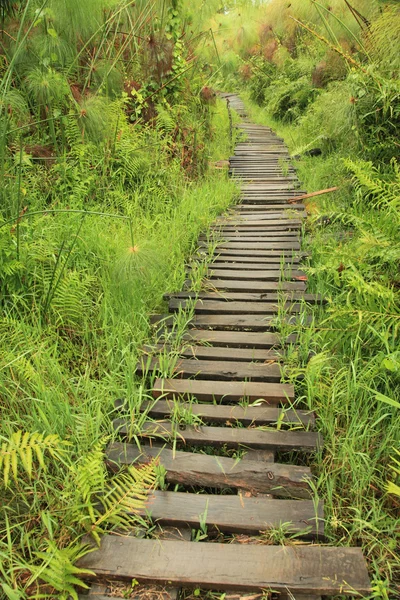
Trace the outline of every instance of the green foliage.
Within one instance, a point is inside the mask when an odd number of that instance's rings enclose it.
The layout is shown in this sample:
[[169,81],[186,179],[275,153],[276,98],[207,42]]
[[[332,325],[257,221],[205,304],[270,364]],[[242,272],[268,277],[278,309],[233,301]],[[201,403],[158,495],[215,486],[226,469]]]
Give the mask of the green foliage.
[[43,470],[47,469],[43,457],[48,452],[52,458],[56,460],[62,459],[62,455],[66,450],[66,443],[59,439],[58,435],[55,434],[46,436],[37,432],[31,433],[18,430],[11,435],[10,439],[2,443],[0,454],[0,468],[3,472],[4,485],[8,487],[10,470],[15,481],[17,481],[21,467],[25,471],[29,478],[32,478],[34,464],[36,461]]

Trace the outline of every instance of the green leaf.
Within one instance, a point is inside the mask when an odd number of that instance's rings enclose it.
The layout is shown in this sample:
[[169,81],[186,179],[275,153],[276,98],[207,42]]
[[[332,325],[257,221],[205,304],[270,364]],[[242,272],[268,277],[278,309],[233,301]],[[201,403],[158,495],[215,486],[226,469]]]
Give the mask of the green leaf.
[[55,39],[58,38],[58,35],[55,29],[51,28],[48,28],[47,31],[48,34]]

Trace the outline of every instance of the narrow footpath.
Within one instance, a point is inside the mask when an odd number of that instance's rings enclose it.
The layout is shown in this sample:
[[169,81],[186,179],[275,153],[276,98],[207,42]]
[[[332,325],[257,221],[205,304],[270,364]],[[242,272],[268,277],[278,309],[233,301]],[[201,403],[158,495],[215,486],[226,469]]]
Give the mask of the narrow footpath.
[[[324,546],[324,503],[315,496],[309,484],[312,475],[306,457],[324,443],[315,427],[315,415],[297,406],[293,386],[281,382],[282,343],[297,343],[294,335],[282,341],[276,322],[284,307],[285,319],[295,322],[305,302],[312,304],[323,300],[306,292],[306,276],[302,270],[301,227],[306,216],[305,207],[292,199],[302,194],[285,145],[269,128],[249,123],[243,103],[236,95],[227,95],[228,103],[243,117],[238,127],[245,135],[230,159],[230,174],[242,180],[241,202],[216,221],[212,229],[212,238],[217,240],[215,252],[200,294],[187,289],[168,297],[171,316],[194,299],[194,315],[187,328],[173,378],[156,378],[152,390],[154,401],[142,406],[150,419],[143,424],[141,449],[129,438],[130,416],[122,411],[115,424],[121,438],[107,449],[107,464],[112,471],[131,464],[142,464],[157,457],[165,472],[166,489],[152,493],[145,511],[159,528],[157,539],[112,535],[104,535],[100,548],[82,559],[79,566],[92,570],[97,576],[88,597],[104,600],[112,590],[109,582],[140,582],[130,597],[173,599],[186,590],[212,590],[229,593],[226,598],[261,598],[264,591],[272,591],[282,598],[317,599],[321,596],[369,594],[370,583],[361,549]],[[160,355],[166,351],[168,336],[153,348],[151,361],[138,366],[138,371],[160,371]],[[207,236],[199,239],[198,260],[208,253],[209,242]],[[297,537],[282,545],[279,540],[295,533]],[[177,412],[187,417],[177,426]],[[162,322],[166,332],[172,325],[168,319]]]

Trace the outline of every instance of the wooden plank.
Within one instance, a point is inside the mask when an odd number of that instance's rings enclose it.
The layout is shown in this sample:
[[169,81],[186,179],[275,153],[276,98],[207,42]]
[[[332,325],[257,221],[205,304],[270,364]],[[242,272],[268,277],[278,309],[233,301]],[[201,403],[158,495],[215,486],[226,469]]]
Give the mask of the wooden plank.
[[322,536],[324,531],[323,505],[321,501],[316,508],[313,501],[307,500],[269,500],[259,497],[245,497],[241,495],[218,495],[160,491],[155,491],[140,514],[151,516],[152,520],[161,524],[177,526],[187,525],[193,528],[199,528],[201,523],[205,523],[207,528],[224,532],[254,535],[272,528],[279,528],[282,523],[288,523],[288,532],[300,532],[309,537]]
[[[272,249],[270,250],[242,249],[216,248],[215,252],[215,256],[223,256],[250,257],[261,257],[265,258],[274,257],[280,260],[294,258],[300,258],[298,259],[308,258],[309,254],[307,253],[288,250],[281,251]],[[206,253],[206,252],[200,248],[197,251]]]
[[[281,274],[280,263],[269,264],[264,261],[261,263],[241,263],[237,261],[227,262],[222,261],[217,258],[209,264],[209,270],[217,269],[220,270],[235,270],[240,271],[244,270],[253,271],[266,271],[279,270]],[[292,266],[289,262],[281,263],[285,273],[296,273],[295,269],[289,268]]]
[[[258,292],[268,292],[281,291],[285,292],[306,290],[306,284],[303,282],[280,282],[268,281],[240,280],[214,279],[208,281],[209,286],[212,291],[222,290],[229,291]],[[207,280],[206,280],[205,284],[207,284]]]
[[220,302],[231,302],[235,301],[242,302],[277,302],[281,301],[292,302],[303,301],[309,304],[322,304],[326,302],[320,294],[309,294],[295,291],[293,292],[262,293],[252,292],[183,292],[169,293],[164,295],[164,300],[181,299],[195,299],[205,301],[209,301],[214,300]]
[[[252,331],[265,331],[280,329],[280,323],[276,323],[276,315],[239,314],[195,314],[193,318],[187,324],[188,328],[206,328],[211,329],[239,331],[243,330]],[[168,315],[152,315],[149,321],[153,324],[159,324],[164,330],[173,327],[175,321],[174,316]],[[284,323],[297,325],[299,319],[299,315],[285,317]],[[300,320],[303,325],[311,321],[311,317],[307,317]]]
[[[273,407],[262,404],[256,406],[252,405],[247,406],[233,405],[199,404],[192,402],[180,402],[179,406],[190,413],[201,418],[203,422],[216,423],[221,423],[225,424],[239,422],[246,426],[257,425],[277,424],[278,422],[282,425],[302,425],[308,427],[314,426],[315,422],[314,412]],[[163,419],[169,417],[174,411],[176,406],[173,400],[158,400],[157,402],[151,401],[144,402],[141,406],[141,411],[157,419]]]
[[[208,300],[201,299],[196,302],[194,306],[194,310],[196,314],[207,314],[211,313],[218,314],[271,314],[277,314],[280,308],[293,313],[299,313],[302,306],[298,303],[283,303],[274,302],[244,302]],[[176,312],[191,305],[186,300],[172,299],[169,303],[169,312]]]
[[120,435],[130,439],[133,431],[138,438],[152,438],[169,442],[175,441],[179,444],[187,444],[193,446],[210,446],[217,447],[224,446],[231,448],[245,447],[250,449],[313,452],[323,447],[322,439],[319,433],[306,431],[266,430],[254,428],[232,427],[222,427],[202,425],[193,426],[184,424],[178,426],[170,421],[154,422],[150,421],[142,424],[139,432],[134,428],[134,424],[123,418],[118,418],[113,421],[114,428]]
[[[250,380],[252,381],[281,382],[281,370],[279,365],[275,361],[271,364],[254,363],[237,361],[189,359],[179,358],[177,359],[173,357],[171,366],[169,370],[169,376],[185,378],[195,377],[199,380],[231,381]],[[165,372],[165,363],[164,359],[160,364],[160,359],[147,356],[142,356],[136,367],[136,372],[141,375],[154,372],[159,374]]]
[[136,445],[116,442],[109,445],[106,452],[106,461],[109,468],[115,470],[125,465],[138,464],[145,464],[155,459],[166,469],[166,481],[173,485],[178,484],[191,487],[224,489],[229,488],[242,489],[257,493],[272,493],[277,496],[288,498],[310,499],[312,493],[309,483],[312,474],[307,467],[273,463],[263,463],[252,461],[247,461],[230,458],[163,448],[144,446],[139,450]]
[[228,361],[253,362],[263,362],[280,361],[281,355],[278,351],[267,349],[221,347],[198,345],[187,345],[177,349],[167,345],[158,344],[154,346],[147,345],[143,348],[143,352],[147,355],[168,354],[174,354],[186,358],[195,358],[199,360]]
[[211,264],[208,270],[207,277],[213,279],[228,279],[243,280],[266,281],[278,281],[285,278],[294,280],[307,277],[304,271],[293,269],[257,270],[253,271],[246,268],[241,270],[239,269],[223,269]]
[[[280,338],[277,334],[266,332],[243,332],[223,331],[200,329],[193,329],[183,334],[183,340],[211,344],[214,346],[229,346],[239,348],[250,348],[265,349],[281,346]],[[287,344],[296,343],[297,337],[293,335],[288,337]]]
[[118,578],[143,582],[182,585],[186,587],[200,587],[218,590],[271,590],[294,593],[298,592],[329,595],[347,595],[370,594],[371,586],[361,549],[312,545],[296,546],[272,546],[211,543],[197,543],[153,540],[107,535],[102,538],[100,549],[88,554],[78,561],[78,566],[93,571],[99,577]]
[[[278,251],[292,250],[293,251],[300,250],[300,244],[298,241],[282,242],[260,242],[256,241],[248,242],[233,241],[229,242],[222,241],[217,243],[216,248],[217,253],[221,248],[244,250],[265,250],[269,251],[273,250]],[[199,246],[204,245],[208,246],[208,243],[204,242],[199,242]]]
[[172,379],[159,379],[155,381],[152,393],[154,398],[193,397],[200,401],[219,401],[223,403],[238,402],[244,399],[251,401],[262,400],[272,405],[283,404],[294,400],[294,389],[292,385],[276,383],[244,382],[230,382]]
[[238,242],[275,243],[281,242],[285,243],[290,242],[290,243],[299,241],[300,237],[298,231],[276,231],[258,232],[256,229],[250,233],[245,233],[239,232],[223,234],[219,232],[212,232],[211,237],[210,235],[204,236],[200,236],[198,240],[206,240],[207,243],[218,242],[218,244],[233,242]]

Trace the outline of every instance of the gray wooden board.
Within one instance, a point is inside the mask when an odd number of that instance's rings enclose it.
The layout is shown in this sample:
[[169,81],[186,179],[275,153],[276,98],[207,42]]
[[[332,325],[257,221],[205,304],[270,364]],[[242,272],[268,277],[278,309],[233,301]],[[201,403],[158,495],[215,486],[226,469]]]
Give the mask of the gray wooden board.
[[[252,331],[260,331],[275,330],[279,328],[275,315],[243,314],[195,314],[193,318],[187,323],[187,328],[203,328],[223,330],[228,329],[234,331],[239,331],[243,330]],[[163,315],[158,314],[150,317],[151,324],[159,324],[161,328],[167,329],[172,328],[175,322],[175,318],[169,314]],[[294,315],[285,318],[285,323],[296,325],[299,323],[300,315]],[[301,318],[301,325],[311,322],[311,317]]]
[[207,277],[211,279],[226,279],[243,280],[266,281],[278,281],[284,278],[288,280],[306,279],[306,275],[304,271],[294,269],[256,270],[251,270],[247,267],[243,269],[224,269],[211,264],[208,270]]
[[294,291],[299,291],[306,290],[306,286],[304,282],[283,282],[265,281],[213,279],[204,282],[204,287],[210,289],[210,291],[216,291],[220,290],[231,291],[255,292]]
[[[270,332],[244,332],[222,331],[212,331],[205,329],[193,329],[183,334],[183,340],[194,341],[197,343],[210,344],[218,347],[229,346],[239,348],[251,348],[264,349],[281,346],[281,342],[278,335]],[[285,340],[289,344],[295,344],[298,336],[292,335]]]
[[238,402],[246,398],[250,401],[263,400],[273,405],[284,403],[294,400],[294,387],[288,384],[274,383],[248,382],[239,382],[231,381],[225,382],[219,381],[172,379],[156,379],[152,392],[154,398],[194,397],[201,401],[219,401],[223,403]]
[[166,469],[166,481],[173,485],[178,484],[191,487],[224,489],[229,488],[248,490],[254,493],[272,493],[277,496],[288,498],[311,499],[312,493],[309,483],[311,476],[311,472],[307,467],[273,463],[239,460],[222,456],[216,456],[157,447],[143,446],[140,451],[136,445],[120,442],[114,442],[107,447],[106,454],[107,466],[112,470],[117,470],[124,465],[141,464],[147,464],[154,459]]
[[[222,314],[214,315],[210,314],[204,315],[199,314],[194,316],[188,326],[197,328],[201,327],[224,330],[222,329],[238,330],[259,331],[276,330],[278,327],[275,316],[238,314],[232,315]],[[285,322],[293,324],[297,322],[297,316],[291,317],[285,317]]]
[[88,554],[79,560],[78,566],[93,571],[96,576],[165,584],[172,584],[188,587],[201,587],[218,590],[262,590],[266,589],[285,592],[336,595],[349,594],[354,595],[371,593],[371,586],[361,549],[313,545],[279,546],[245,545],[213,543],[197,543],[153,540],[107,535],[102,538],[100,549]]
[[[238,361],[211,360],[177,358],[173,362],[169,370],[171,376],[175,377],[188,378],[195,377],[199,380],[234,381],[247,380],[252,381],[281,382],[281,370],[279,365],[275,361],[271,364],[255,363],[249,363]],[[136,365],[136,373],[143,375],[149,372],[162,373],[165,369],[164,360],[143,355]]]
[[[222,248],[220,249],[216,248],[215,252],[215,256],[219,256],[246,257],[252,257],[265,258],[274,257],[280,260],[289,259],[293,257],[298,258],[307,258],[310,254],[302,252],[298,252],[291,250],[287,250],[279,251],[271,249],[269,250],[264,250],[248,249],[244,248],[236,249]],[[200,253],[203,250],[199,249]]]
[[[294,313],[300,312],[301,305],[298,303],[285,303],[257,301],[248,302],[232,301],[229,302],[225,301],[209,300],[199,299],[194,306],[194,310],[196,314],[206,314],[210,313],[219,314],[272,314],[277,314],[280,308],[286,311]],[[169,303],[169,309],[171,313],[193,305],[189,305],[186,300],[172,299]]]
[[[255,256],[248,256],[234,255],[218,253],[210,263],[212,265],[222,263],[232,265],[233,269],[237,265],[252,265],[253,263],[255,269],[264,268],[276,268],[282,264],[287,265],[298,265],[301,259],[297,257],[288,257],[284,255],[282,257],[278,256],[265,257]],[[204,263],[204,256],[199,255],[198,260]],[[193,258],[197,259],[197,255]],[[271,265],[275,265],[275,267],[269,266]]]
[[320,294],[309,294],[295,291],[293,292],[264,293],[238,292],[185,292],[169,293],[164,295],[164,300],[181,299],[186,299],[190,298],[198,300],[209,301],[214,300],[218,302],[230,302],[234,301],[241,302],[273,302],[278,303],[279,301],[294,302],[303,301],[309,304],[320,304],[325,302]]
[[113,421],[114,428],[121,435],[130,438],[132,433],[139,438],[153,438],[167,442],[175,441],[179,444],[187,444],[193,446],[211,446],[215,447],[224,446],[231,448],[245,447],[250,449],[313,452],[323,447],[322,439],[319,433],[307,431],[265,430],[254,428],[209,426],[205,425],[184,425],[177,427],[170,421],[157,422],[151,421],[142,424],[139,432],[135,430],[134,424],[123,418],[118,418]]
[[259,497],[246,497],[242,495],[224,495],[198,494],[178,492],[156,491],[149,498],[144,509],[140,514],[150,516],[153,520],[165,525],[173,525],[178,526],[187,525],[193,528],[198,528],[204,522],[208,528],[230,533],[239,533],[253,535],[272,528],[279,528],[284,522],[289,532],[301,532],[307,536],[323,535],[324,524],[323,515],[323,505],[321,501],[316,508],[313,501],[307,500],[271,500]]
[[[220,248],[240,249],[248,250],[252,249],[257,250],[273,250],[277,251],[294,250],[300,250],[300,244],[298,241],[282,242],[284,241],[276,242],[266,242],[268,241],[260,242],[255,241],[249,242],[243,242],[235,241],[233,242],[217,241],[216,251],[218,252]],[[208,243],[199,241],[199,246],[204,245],[208,246]]]
[[239,241],[244,242],[248,241],[267,242],[288,242],[300,240],[299,231],[290,232],[292,231],[276,231],[266,232],[254,230],[250,232],[242,232],[238,231],[230,233],[223,234],[219,232],[215,232],[210,236],[200,236],[199,240],[205,240],[209,242],[222,242]]
[[195,358],[201,360],[226,361],[255,362],[268,362],[281,360],[281,354],[275,350],[268,349],[220,347],[200,345],[186,345],[177,349],[168,345],[158,344],[154,346],[147,345],[143,349],[144,354],[156,356],[161,353],[165,355],[177,355],[187,358]]
[[241,263],[237,261],[227,262],[217,257],[214,261],[209,264],[209,270],[215,269],[224,271],[229,270],[233,270],[240,271],[244,270],[252,272],[255,271],[277,271],[281,272],[281,264],[285,273],[297,274],[296,267],[292,268],[289,261],[280,261],[280,263],[272,263],[268,264],[265,260],[261,263],[253,263],[251,262]]
[[[218,423],[232,423],[239,422],[246,426],[253,425],[280,424],[284,426],[289,424],[300,425],[310,427],[315,424],[315,418],[314,413],[308,411],[289,409],[283,409],[262,404],[244,406],[236,405],[199,404],[192,402],[181,402],[179,406],[186,409],[194,415],[200,417],[203,422]],[[147,401],[141,404],[141,410],[151,416],[158,419],[164,419],[171,415],[175,409],[175,405],[174,400],[159,400],[157,401]]]

